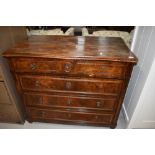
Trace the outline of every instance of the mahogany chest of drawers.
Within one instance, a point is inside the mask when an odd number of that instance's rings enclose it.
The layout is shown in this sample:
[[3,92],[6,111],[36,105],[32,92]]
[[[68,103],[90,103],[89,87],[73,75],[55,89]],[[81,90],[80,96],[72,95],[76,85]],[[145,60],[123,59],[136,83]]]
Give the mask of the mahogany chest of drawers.
[[22,97],[26,115],[26,119],[30,122],[36,121],[72,124],[80,124],[100,126],[108,126],[112,128],[116,127],[119,114],[126,90],[133,67],[137,63],[137,59],[131,51],[127,47],[121,38],[86,37],[62,36],[32,36],[27,40],[17,45],[3,54],[9,61],[10,68],[15,80],[17,89]]

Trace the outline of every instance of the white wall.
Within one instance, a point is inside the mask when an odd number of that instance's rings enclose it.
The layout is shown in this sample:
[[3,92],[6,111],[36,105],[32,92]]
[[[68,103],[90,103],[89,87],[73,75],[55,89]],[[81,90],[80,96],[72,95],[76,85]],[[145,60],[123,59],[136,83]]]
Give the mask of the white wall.
[[128,87],[126,95],[124,101],[123,109],[127,120],[127,125],[131,127],[131,122],[134,115],[133,115],[139,103],[141,105],[140,98],[145,88],[144,87],[147,83],[147,79],[150,72],[151,67],[154,60],[155,54],[155,27],[137,27],[136,29],[136,33],[134,37],[134,41],[132,46],[132,50],[138,58],[138,64],[134,67],[130,82]]
[[146,79],[145,85],[141,94],[138,102],[132,117],[128,125],[128,128],[155,128],[155,110],[155,81],[154,83],[155,77],[155,60],[154,60],[149,73],[147,80]]

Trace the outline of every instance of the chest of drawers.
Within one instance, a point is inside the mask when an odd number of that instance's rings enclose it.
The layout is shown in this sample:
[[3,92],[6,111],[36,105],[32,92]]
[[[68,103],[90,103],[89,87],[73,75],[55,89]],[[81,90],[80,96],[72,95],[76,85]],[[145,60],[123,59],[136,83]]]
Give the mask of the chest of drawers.
[[131,53],[124,43],[120,38],[85,37],[57,36],[31,36],[28,40],[21,43],[3,54],[8,60],[10,68],[15,80],[17,89],[22,97],[26,115],[26,119],[30,122],[36,121],[72,124],[80,124],[100,126],[107,126],[112,128],[116,127],[119,114],[126,90],[129,81],[133,66],[137,63],[137,59],[132,52]]

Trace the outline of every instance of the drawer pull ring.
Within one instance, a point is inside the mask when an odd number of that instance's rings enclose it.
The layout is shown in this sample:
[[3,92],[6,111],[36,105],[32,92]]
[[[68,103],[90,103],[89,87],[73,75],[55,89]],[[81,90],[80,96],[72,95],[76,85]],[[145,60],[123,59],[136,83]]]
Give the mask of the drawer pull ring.
[[65,85],[66,89],[71,89],[71,85],[72,87],[71,82],[66,82],[66,87]]
[[35,84],[36,87],[39,87],[39,81],[36,81]]
[[101,102],[99,101],[97,101],[97,107],[100,107],[101,106]]
[[38,113],[39,117],[44,117],[45,113],[46,112],[41,111]]
[[95,116],[95,119],[98,119],[98,116]]
[[69,111],[72,109],[68,108],[65,110]]
[[67,62],[64,66],[64,71],[66,72],[70,72],[72,67],[72,64],[68,62],[68,64]]
[[34,63],[32,64],[31,65],[31,69],[33,70],[37,69],[37,65]]
[[96,75],[92,73],[93,74],[89,74],[89,77],[94,77]]

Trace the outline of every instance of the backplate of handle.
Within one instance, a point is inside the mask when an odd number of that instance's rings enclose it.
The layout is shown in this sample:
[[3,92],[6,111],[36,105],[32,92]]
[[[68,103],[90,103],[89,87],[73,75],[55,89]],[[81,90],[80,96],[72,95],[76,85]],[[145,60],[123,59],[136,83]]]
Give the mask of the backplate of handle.
[[64,64],[64,71],[66,72],[70,72],[72,68],[72,64],[69,62],[68,62]]
[[33,70],[37,69],[37,65],[34,63],[31,64],[31,69]]

